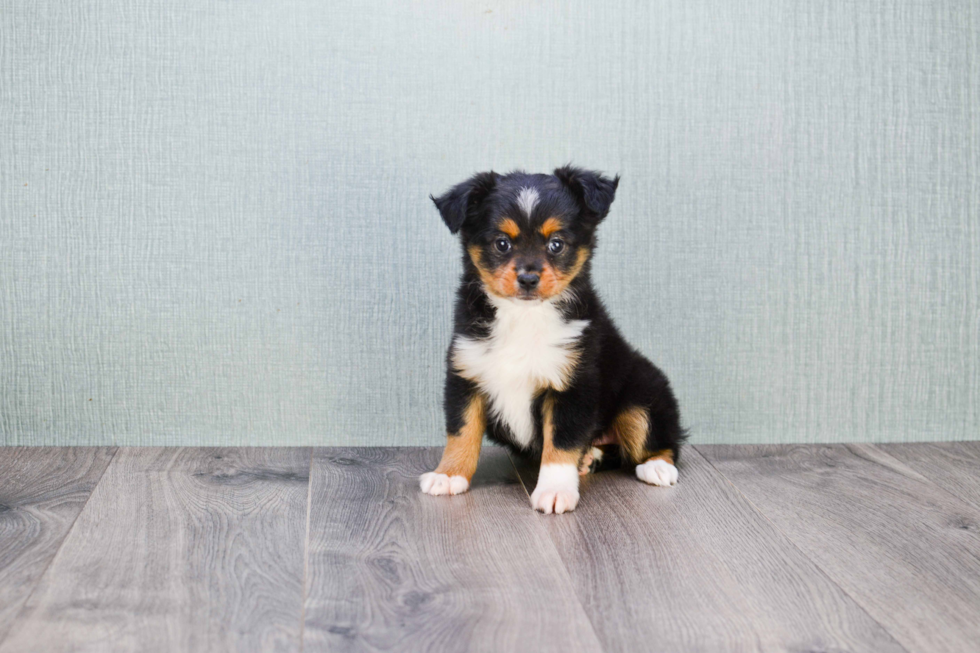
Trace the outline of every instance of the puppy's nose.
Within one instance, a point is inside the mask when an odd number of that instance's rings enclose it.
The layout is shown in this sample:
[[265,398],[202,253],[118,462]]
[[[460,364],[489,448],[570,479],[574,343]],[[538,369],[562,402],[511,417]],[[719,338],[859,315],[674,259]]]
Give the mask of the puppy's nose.
[[539,283],[540,277],[537,273],[521,273],[517,275],[517,280],[522,290],[529,291],[534,290]]

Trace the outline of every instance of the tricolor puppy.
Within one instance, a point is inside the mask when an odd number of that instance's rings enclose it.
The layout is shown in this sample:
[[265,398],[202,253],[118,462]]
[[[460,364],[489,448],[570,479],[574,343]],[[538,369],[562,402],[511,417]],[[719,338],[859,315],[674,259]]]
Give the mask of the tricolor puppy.
[[621,461],[634,465],[637,478],[652,485],[673,486],[679,476],[675,466],[685,434],[680,425],[678,406],[666,376],[623,339],[592,286],[589,265],[596,242],[595,230],[608,212],[620,179],[566,166],[549,175],[480,173],[433,200],[449,230],[461,237],[464,269],[456,299],[454,336],[448,351],[444,403],[448,437],[445,451],[437,469],[420,477],[421,490],[432,495],[465,493],[476,468],[483,435],[523,453],[540,453],[541,465],[537,485],[530,498],[534,508],[548,514],[574,510],[579,500],[579,477],[600,462]]

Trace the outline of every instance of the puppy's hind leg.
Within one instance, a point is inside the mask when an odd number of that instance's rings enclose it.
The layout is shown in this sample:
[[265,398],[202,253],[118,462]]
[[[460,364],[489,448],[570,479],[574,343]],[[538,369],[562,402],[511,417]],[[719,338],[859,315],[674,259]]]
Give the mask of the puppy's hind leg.
[[676,484],[679,476],[677,468],[673,463],[673,458],[668,449],[661,452],[658,452],[636,467],[635,472],[639,479],[649,484],[659,486],[671,486]]
[[681,427],[678,405],[665,375],[646,359],[639,359],[628,382],[627,402],[614,421],[613,427],[620,442],[624,455],[637,465],[635,471],[638,478],[651,485],[668,486],[676,484],[678,479],[677,461],[686,435]]
[[586,451],[579,466],[579,472],[580,476],[601,471],[620,468],[622,464],[619,442],[611,438],[615,437],[614,431],[610,430],[609,434],[594,442]]

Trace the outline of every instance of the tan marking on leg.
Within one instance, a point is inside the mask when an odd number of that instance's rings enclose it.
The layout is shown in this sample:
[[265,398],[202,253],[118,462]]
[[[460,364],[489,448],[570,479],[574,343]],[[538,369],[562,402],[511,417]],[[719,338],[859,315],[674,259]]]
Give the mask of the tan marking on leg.
[[647,410],[639,407],[630,407],[621,411],[616,417],[613,422],[612,428],[625,456],[634,463],[639,463],[643,461],[650,455],[645,448],[646,439],[649,432],[649,419]]
[[516,221],[511,218],[506,218],[498,225],[498,229],[502,232],[506,234],[512,239],[516,239],[520,234],[520,229]]
[[485,402],[482,395],[476,395],[471,400],[464,413],[464,424],[457,434],[447,434],[447,443],[440,463],[435,471],[448,476],[461,476],[469,481],[475,472],[482,445],[482,440],[485,430]]
[[653,453],[648,456],[643,462],[647,462],[651,460],[663,460],[668,463],[673,465],[674,461],[673,452],[668,449],[664,449]]
[[573,451],[567,451],[554,447],[554,397],[549,393],[543,404],[543,447],[541,464],[536,486],[530,497],[532,508],[547,514],[559,514],[575,510],[579,500],[579,481],[578,466],[585,448]]
[[654,452],[647,452],[644,461],[636,466],[635,473],[638,479],[653,486],[668,487],[675,485],[678,480],[678,471],[673,462],[673,454],[671,450],[662,450]]
[[549,217],[542,225],[539,229],[539,232],[546,238],[563,228],[562,222],[557,218],[553,217]]
[[578,466],[585,450],[564,450],[556,448],[553,443],[554,431],[554,421],[553,417],[554,405],[554,398],[550,394],[545,399],[542,406],[543,416],[543,446],[541,464],[560,464]]

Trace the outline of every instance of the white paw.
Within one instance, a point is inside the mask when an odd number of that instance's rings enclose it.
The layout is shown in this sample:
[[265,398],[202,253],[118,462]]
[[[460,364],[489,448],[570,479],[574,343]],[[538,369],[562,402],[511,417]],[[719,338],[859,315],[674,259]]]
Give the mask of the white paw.
[[556,465],[550,464],[541,466],[537,485],[531,496],[531,503],[533,508],[546,514],[560,514],[574,510],[579,500],[578,483],[578,468],[573,465]]
[[636,474],[639,479],[651,485],[664,486],[670,486],[676,484],[678,479],[678,471],[675,466],[663,460],[657,459],[650,460],[636,467]]
[[461,476],[450,476],[435,472],[429,472],[420,475],[420,488],[424,493],[432,495],[455,495],[463,493],[467,491],[469,487],[469,481],[465,478]]
[[544,489],[539,486],[535,490],[531,496],[531,501],[533,508],[546,514],[560,514],[574,510],[577,505],[579,499],[579,495],[577,491]]

